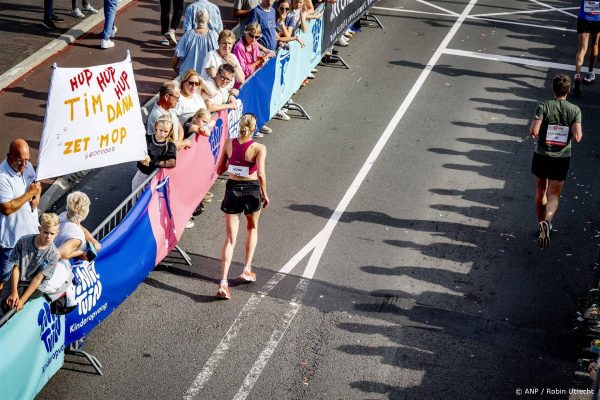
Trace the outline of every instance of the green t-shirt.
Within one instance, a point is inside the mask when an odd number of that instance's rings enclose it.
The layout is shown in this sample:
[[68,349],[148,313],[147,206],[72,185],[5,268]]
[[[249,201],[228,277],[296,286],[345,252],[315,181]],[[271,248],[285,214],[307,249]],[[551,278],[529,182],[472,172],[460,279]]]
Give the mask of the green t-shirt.
[[538,137],[538,143],[534,152],[552,157],[571,157],[572,124],[577,123],[581,123],[581,112],[579,108],[565,100],[552,99],[538,103],[535,114],[535,118],[542,121]]

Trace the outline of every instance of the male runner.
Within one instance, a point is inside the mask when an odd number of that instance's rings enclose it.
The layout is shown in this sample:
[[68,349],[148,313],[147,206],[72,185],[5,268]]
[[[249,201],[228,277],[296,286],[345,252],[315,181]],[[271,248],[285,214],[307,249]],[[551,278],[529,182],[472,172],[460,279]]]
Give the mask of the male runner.
[[538,103],[533,121],[530,130],[530,137],[538,139],[532,162],[532,172],[537,178],[537,188],[535,202],[538,221],[538,244],[543,250],[549,246],[550,240],[551,223],[557,211],[560,195],[569,169],[571,154],[571,138],[580,143],[582,137],[581,114],[580,108],[565,100],[571,88],[571,79],[566,75],[562,74],[553,78],[554,99]]
[[583,81],[587,83],[592,83],[595,79],[594,67],[598,56],[598,43],[600,35],[600,1],[581,0],[577,23],[578,41],[578,51],[576,55],[576,73],[574,79],[575,83],[573,93],[577,97],[581,96],[581,83],[582,79],[580,74],[584,59],[587,52],[588,44],[591,39],[592,47],[589,59],[589,71]]

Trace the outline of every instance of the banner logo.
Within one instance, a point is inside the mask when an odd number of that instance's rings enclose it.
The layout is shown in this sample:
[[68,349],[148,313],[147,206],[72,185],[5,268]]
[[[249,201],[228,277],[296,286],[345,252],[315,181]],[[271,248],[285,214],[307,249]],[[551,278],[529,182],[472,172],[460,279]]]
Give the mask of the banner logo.
[[216,165],[218,161],[218,157],[220,149],[221,144],[220,144],[223,131],[223,121],[220,117],[216,122],[216,124],[211,133],[209,137],[209,141],[212,155],[213,155],[214,163]]
[[236,99],[237,108],[234,110],[228,110],[228,122],[229,138],[237,138],[239,135],[239,122],[243,113],[243,105],[241,99]]
[[100,276],[95,269],[94,262],[87,264],[82,264],[74,266],[73,270],[74,276],[74,280],[77,284],[75,289],[76,301],[78,305],[78,315],[85,315],[91,311],[97,303],[102,293],[102,285],[100,280]]
[[37,323],[41,330],[40,339],[43,343],[48,354],[51,353],[55,346],[59,341],[61,330],[61,326],[59,318],[55,315],[51,313],[49,304],[44,301],[43,308],[39,311]]

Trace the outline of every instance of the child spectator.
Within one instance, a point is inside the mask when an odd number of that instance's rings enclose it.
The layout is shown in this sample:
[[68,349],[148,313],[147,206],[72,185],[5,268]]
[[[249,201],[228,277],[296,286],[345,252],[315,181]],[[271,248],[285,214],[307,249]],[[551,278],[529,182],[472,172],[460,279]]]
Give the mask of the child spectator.
[[14,308],[19,312],[28,300],[40,297],[43,293],[48,280],[52,277],[59,259],[59,254],[58,250],[53,242],[59,232],[59,219],[56,214],[44,213],[40,219],[39,234],[27,235],[20,238],[9,258],[13,266],[10,282],[10,294],[6,300],[4,311]]
[[304,0],[292,0],[291,9],[288,14],[286,20],[286,25],[291,27],[292,30],[300,24],[301,32],[307,32],[308,28],[306,23],[307,19],[307,12],[305,6]]
[[276,36],[279,46],[287,48],[287,43],[291,41],[296,41],[300,43],[301,47],[305,47],[303,41],[297,36],[292,36],[294,26],[291,22],[291,20],[287,18],[290,9],[290,5],[287,0],[283,0],[278,3],[276,11]]
[[173,168],[176,164],[176,153],[177,151],[174,138],[173,123],[169,115],[162,115],[155,123],[153,135],[146,135],[148,154],[144,160],[137,163],[138,170],[132,181],[132,191],[136,191],[139,187],[156,168]]
[[206,137],[210,136],[211,131],[215,124],[212,120],[211,114],[208,110],[204,108],[200,108],[197,112],[184,123],[184,128],[185,138],[189,137],[193,134],[201,135]]

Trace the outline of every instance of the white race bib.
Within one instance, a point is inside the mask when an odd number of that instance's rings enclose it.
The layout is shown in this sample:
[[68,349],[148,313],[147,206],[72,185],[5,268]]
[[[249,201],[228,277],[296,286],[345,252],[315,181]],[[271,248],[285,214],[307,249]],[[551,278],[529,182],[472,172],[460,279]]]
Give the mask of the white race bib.
[[241,177],[248,177],[249,175],[249,167],[247,166],[239,166],[229,164],[228,171],[231,174]]
[[584,0],[584,12],[588,14],[592,14],[597,15],[595,14],[600,14],[600,1],[590,1],[586,0],[585,2]]
[[546,134],[546,144],[550,145],[565,146],[567,143],[569,132],[569,127],[565,126],[557,125],[549,125]]

